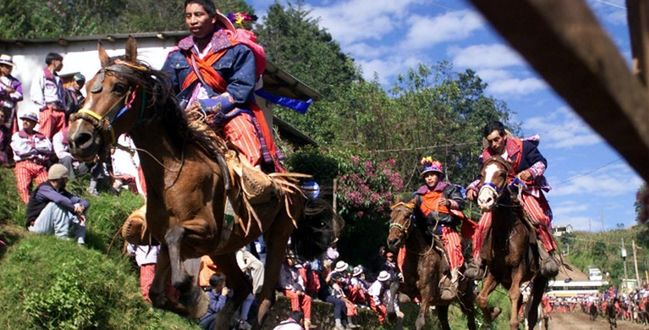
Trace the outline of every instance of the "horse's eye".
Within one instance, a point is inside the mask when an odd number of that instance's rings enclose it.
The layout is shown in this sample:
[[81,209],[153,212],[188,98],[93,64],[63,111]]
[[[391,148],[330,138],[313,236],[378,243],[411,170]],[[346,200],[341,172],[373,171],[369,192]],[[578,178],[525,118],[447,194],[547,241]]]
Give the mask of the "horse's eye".
[[125,94],[127,90],[127,86],[123,84],[119,84],[119,83],[113,86],[112,92],[116,94],[121,95]]

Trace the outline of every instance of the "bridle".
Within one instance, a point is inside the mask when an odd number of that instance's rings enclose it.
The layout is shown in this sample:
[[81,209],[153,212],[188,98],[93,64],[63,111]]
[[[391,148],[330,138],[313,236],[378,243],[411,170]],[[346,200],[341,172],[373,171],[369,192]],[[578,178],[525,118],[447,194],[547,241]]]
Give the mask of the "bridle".
[[[503,192],[508,191],[510,196],[516,196],[518,201],[521,201],[521,194],[527,184],[524,181],[517,177],[510,178],[509,175],[511,165],[499,157],[493,157],[486,162],[484,168],[489,164],[494,163],[498,163],[504,167],[503,171],[509,176],[500,186],[492,182],[486,182],[482,181],[480,184],[480,190],[484,189],[492,191],[495,196],[496,205],[501,206],[512,207],[518,205],[505,204],[499,202],[504,195]],[[484,179],[484,173],[483,175],[483,181]]]
[[[113,124],[131,109],[139,91],[141,91],[139,85],[129,86],[128,91],[117,101],[110,107],[109,111],[102,115],[99,114],[85,104],[78,112],[73,114],[70,119],[72,121],[82,119],[88,122],[97,130],[108,146],[114,144],[116,140]],[[149,71],[147,67],[131,63],[118,59],[112,64],[99,70],[95,78],[95,81],[91,89],[91,93],[96,94],[102,92],[105,75],[114,73],[121,74],[145,73]],[[146,93],[142,92],[140,107],[140,118],[146,106]]]
[[[412,217],[408,216],[404,224],[392,221],[389,226],[390,229],[395,228],[402,234],[407,237],[412,223]],[[414,208],[414,204],[409,203],[400,202],[390,207],[392,211],[398,208],[405,208],[411,210],[415,209]]]

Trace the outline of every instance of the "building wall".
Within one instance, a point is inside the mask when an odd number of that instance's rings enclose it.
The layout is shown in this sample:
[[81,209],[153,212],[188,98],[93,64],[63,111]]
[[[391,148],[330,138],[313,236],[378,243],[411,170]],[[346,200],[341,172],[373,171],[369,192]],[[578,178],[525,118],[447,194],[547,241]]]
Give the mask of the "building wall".
[[[45,65],[45,56],[50,52],[60,53],[64,58],[61,74],[80,72],[85,75],[87,80],[91,79],[100,67],[97,49],[97,41],[71,41],[65,46],[52,42],[48,42],[36,44],[26,44],[6,43],[0,48],[2,53],[7,53],[13,56],[15,65],[12,74],[23,83],[24,100],[18,104],[20,114],[28,111],[38,111],[37,107],[31,102],[30,95],[31,84],[35,75],[40,73]],[[168,52],[175,45],[175,39],[142,38],[138,40],[138,58],[148,63],[153,67],[157,69],[161,68]],[[110,56],[122,55],[124,51],[125,40],[118,40],[114,42],[104,41],[103,44]]]

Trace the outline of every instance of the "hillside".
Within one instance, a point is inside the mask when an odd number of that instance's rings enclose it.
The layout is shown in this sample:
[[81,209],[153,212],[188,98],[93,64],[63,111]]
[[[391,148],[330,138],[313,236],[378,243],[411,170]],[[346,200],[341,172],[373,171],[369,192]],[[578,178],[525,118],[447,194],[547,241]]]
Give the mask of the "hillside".
[[646,226],[638,225],[630,229],[591,233],[587,232],[574,232],[558,238],[565,260],[587,274],[587,266],[595,266],[600,268],[603,273],[609,272],[612,283],[619,284],[624,276],[624,264],[621,255],[622,239],[628,255],[626,259],[628,278],[635,278],[635,271],[633,262],[632,241],[635,240],[639,274],[642,281],[646,280],[645,271],[649,269],[649,247],[647,243],[649,239],[649,232]]

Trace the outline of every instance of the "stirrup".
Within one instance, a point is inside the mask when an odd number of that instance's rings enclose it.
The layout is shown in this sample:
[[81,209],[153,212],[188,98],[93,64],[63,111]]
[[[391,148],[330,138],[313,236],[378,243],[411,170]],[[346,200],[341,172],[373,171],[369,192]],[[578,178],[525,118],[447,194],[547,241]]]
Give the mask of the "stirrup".
[[463,273],[464,277],[465,277],[471,280],[476,280],[480,279],[483,272],[482,267],[479,265],[472,262],[470,262]]

